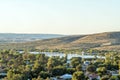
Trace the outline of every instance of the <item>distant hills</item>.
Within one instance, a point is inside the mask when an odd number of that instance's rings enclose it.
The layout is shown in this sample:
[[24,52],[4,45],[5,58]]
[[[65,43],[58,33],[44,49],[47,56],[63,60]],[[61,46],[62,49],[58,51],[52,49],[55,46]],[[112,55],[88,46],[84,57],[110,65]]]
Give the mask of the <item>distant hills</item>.
[[46,39],[34,41],[29,42],[19,43],[7,44],[7,47],[6,45],[2,45],[0,48],[9,48],[10,45],[12,45],[12,48],[27,48],[42,49],[57,49],[55,48],[60,49],[73,49],[88,48],[96,49],[101,50],[109,50],[120,51],[120,32],[104,32],[106,33],[101,33],[86,35],[78,35],[64,36],[66,37],[62,36],[58,38]]
[[8,33],[0,33],[0,43],[11,43],[24,42],[33,41],[45,39],[56,38],[64,36],[64,35],[50,34],[22,34]]

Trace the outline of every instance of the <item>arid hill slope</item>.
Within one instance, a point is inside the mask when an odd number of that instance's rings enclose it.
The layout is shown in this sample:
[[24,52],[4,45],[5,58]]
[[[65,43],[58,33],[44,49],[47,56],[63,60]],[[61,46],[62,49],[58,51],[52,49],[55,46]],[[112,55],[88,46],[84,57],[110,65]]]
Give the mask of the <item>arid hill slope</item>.
[[106,33],[101,33],[86,35],[75,35],[64,37],[59,38],[47,39],[35,41],[23,43],[16,43],[5,45],[0,46],[0,48],[28,48],[43,49],[57,49],[55,48],[60,49],[73,49],[86,48],[90,48],[102,50],[119,50],[120,48],[120,32],[104,32]]

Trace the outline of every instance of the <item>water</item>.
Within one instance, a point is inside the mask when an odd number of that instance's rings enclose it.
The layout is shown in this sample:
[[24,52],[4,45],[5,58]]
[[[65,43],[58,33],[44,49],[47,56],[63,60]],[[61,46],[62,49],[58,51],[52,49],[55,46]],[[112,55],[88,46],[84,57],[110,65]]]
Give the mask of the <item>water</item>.
[[[66,54],[65,53],[53,52],[29,52],[32,54],[46,54],[44,55],[50,57],[55,56],[59,56],[60,58],[65,57]],[[95,56],[94,55],[82,55],[78,54],[74,53],[76,54],[71,53],[73,54],[69,53],[67,55],[68,59],[71,59],[72,57],[76,57],[89,58],[87,59],[91,58],[95,58]],[[104,58],[106,57],[101,56],[103,57],[99,56],[96,56],[98,58],[106,59]],[[19,51],[19,53],[23,53],[23,51]]]

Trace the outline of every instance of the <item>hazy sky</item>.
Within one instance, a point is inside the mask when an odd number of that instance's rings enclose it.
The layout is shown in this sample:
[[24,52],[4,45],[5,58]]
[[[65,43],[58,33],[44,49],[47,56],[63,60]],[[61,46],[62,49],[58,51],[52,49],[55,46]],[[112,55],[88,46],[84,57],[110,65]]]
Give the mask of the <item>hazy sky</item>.
[[120,31],[120,0],[0,0],[0,32],[3,33],[40,33],[67,34],[84,34],[100,32],[115,31]]

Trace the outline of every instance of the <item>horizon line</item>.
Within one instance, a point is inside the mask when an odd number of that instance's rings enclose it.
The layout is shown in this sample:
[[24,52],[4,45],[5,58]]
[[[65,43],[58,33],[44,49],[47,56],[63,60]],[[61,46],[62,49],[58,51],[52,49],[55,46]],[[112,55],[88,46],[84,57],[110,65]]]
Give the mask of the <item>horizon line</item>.
[[48,35],[46,34],[50,35],[48,34],[55,35],[87,35],[94,34],[105,33],[116,32],[120,32],[120,31],[102,31],[104,32],[99,32],[87,33],[81,33],[77,34],[79,33],[75,34],[70,34],[58,33],[36,33],[32,32],[34,33],[30,32],[22,32],[24,33],[20,32],[0,32],[0,34],[44,34]]

